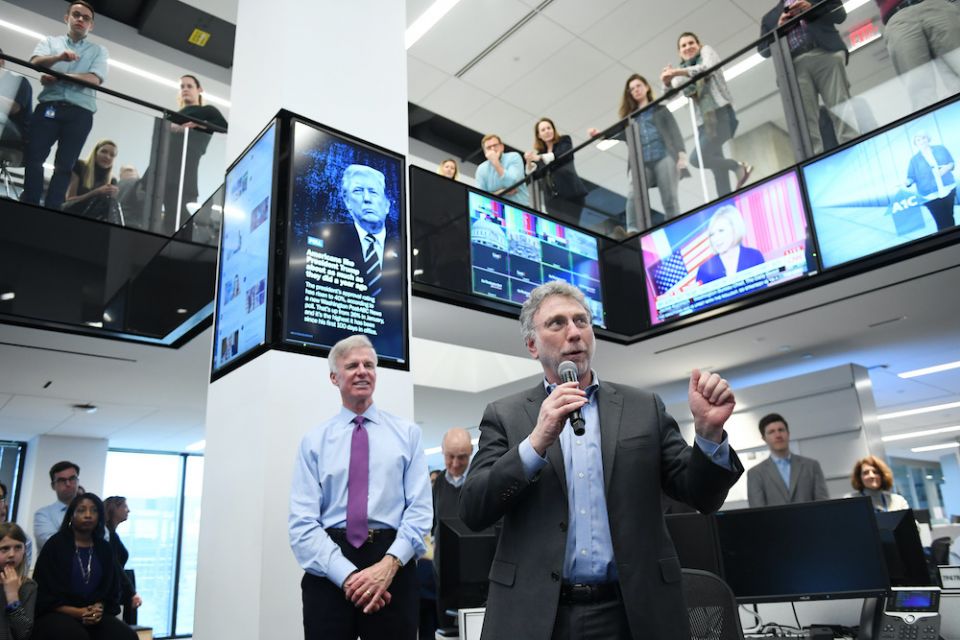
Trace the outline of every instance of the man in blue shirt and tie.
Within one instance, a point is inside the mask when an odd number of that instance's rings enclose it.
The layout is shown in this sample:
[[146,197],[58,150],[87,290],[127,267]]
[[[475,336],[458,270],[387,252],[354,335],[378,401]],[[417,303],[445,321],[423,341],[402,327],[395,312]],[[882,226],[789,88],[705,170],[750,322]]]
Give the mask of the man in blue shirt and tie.
[[[490,572],[489,592],[482,634],[483,639],[672,640],[689,640],[688,615],[682,593],[680,564],[662,518],[661,491],[706,513],[718,509],[743,470],[722,428],[734,409],[733,391],[719,375],[693,370],[687,392],[697,437],[694,447],[689,446],[657,395],[600,379],[591,365],[594,351],[593,317],[581,290],[567,283],[554,281],[535,288],[520,313],[521,332],[529,353],[541,363],[545,378],[532,389],[489,404],[480,423],[480,445],[461,492],[460,516],[475,531],[492,525],[502,518],[502,530]],[[571,361],[578,371],[578,382],[562,382],[557,370],[562,361]],[[579,409],[586,427],[579,436],[568,426],[572,411]]]
[[789,428],[785,420],[780,414],[772,413],[763,417],[759,423],[759,431],[770,452],[768,459],[750,469],[747,474],[748,482],[748,501],[750,507],[770,506],[829,499],[824,474],[818,461],[791,453],[789,446]]
[[337,414],[309,432],[301,441],[294,470],[290,501],[289,540],[296,559],[305,572],[301,583],[305,640],[362,640],[390,639],[417,640],[419,599],[415,559],[425,552],[424,536],[432,525],[432,504],[429,476],[418,425],[378,409],[373,400],[377,376],[377,355],[366,336],[354,335],[335,343],[328,357],[331,381],[339,390],[343,406]]
[[[23,190],[21,201],[39,205],[43,189],[43,164],[56,142],[58,149],[54,162],[54,171],[43,204],[48,208],[59,209],[64,201],[72,172],[91,128],[96,107],[96,90],[45,73],[39,80],[44,87],[38,96],[38,103],[30,122],[30,134],[24,158],[25,169]],[[61,36],[48,36],[38,43],[30,59],[33,64],[53,70],[92,85],[101,85],[107,78],[108,54],[106,47],[90,42],[87,36],[94,26],[94,9],[88,2],[78,0],[70,4],[64,19],[68,27],[68,33]]]
[[69,461],[60,461],[53,465],[50,470],[51,488],[56,492],[57,501],[39,509],[34,513],[33,524],[34,536],[36,540],[38,553],[49,538],[60,529],[65,514],[68,506],[78,493],[80,469],[78,465]]

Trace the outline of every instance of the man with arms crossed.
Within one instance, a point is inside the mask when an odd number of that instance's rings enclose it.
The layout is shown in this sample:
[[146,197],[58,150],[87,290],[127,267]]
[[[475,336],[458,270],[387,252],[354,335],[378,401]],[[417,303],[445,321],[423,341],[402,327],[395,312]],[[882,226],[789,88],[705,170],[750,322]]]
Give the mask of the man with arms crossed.
[[[722,429],[734,409],[734,396],[721,376],[693,370],[689,386],[689,400],[697,434],[695,446],[689,447],[656,394],[600,380],[591,366],[594,347],[591,313],[580,290],[563,282],[551,282],[535,289],[521,311],[521,331],[530,354],[541,362],[546,379],[531,390],[491,403],[482,416],[480,446],[461,494],[461,516],[470,528],[483,529],[503,518],[502,532],[490,573],[490,588],[482,635],[485,640],[506,638],[602,640],[617,639],[689,640],[688,618],[681,587],[681,568],[661,514],[660,490],[705,512],[717,510],[743,470]],[[575,362],[580,382],[560,383],[557,367],[564,360]],[[576,436],[567,425],[570,412],[579,408],[586,424],[584,436]]]
[[750,469],[747,474],[748,482],[748,501],[751,508],[756,507],[825,500],[829,497],[823,472],[818,461],[791,453],[789,447],[789,428],[784,418],[775,412],[763,417],[759,423],[760,433],[770,452],[768,459]]
[[301,582],[305,640],[416,640],[419,603],[415,559],[426,551],[423,539],[431,524],[432,512],[428,475],[419,426],[378,409],[373,400],[377,375],[377,355],[367,337],[355,334],[335,344],[329,355],[330,380],[339,390],[343,405],[339,413],[312,430],[302,439],[295,466],[290,499],[289,534],[291,548],[305,574]]

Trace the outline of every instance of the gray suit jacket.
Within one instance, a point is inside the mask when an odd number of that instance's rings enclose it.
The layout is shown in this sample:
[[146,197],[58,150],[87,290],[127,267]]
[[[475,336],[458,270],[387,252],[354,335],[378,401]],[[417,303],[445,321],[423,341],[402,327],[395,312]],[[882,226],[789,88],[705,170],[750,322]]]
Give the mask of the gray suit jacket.
[[791,453],[790,488],[786,487],[772,457],[765,460],[748,471],[748,501],[750,507],[772,506],[829,499],[824,475],[818,461]]
[[[689,640],[688,620],[682,592],[680,565],[661,513],[660,490],[707,513],[720,507],[743,469],[731,448],[733,473],[711,462],[698,448],[688,446],[657,395],[602,381],[598,394],[604,485],[615,560],[632,637],[662,640]],[[502,531],[490,573],[489,595],[482,636],[486,640],[513,638],[547,640],[551,635],[559,600],[568,523],[568,501],[564,463],[559,441],[547,449],[548,464],[531,481],[526,478],[517,448],[532,431],[547,391],[541,386],[489,404],[481,422],[480,445],[461,493],[460,516],[472,529],[483,529],[503,518]]]

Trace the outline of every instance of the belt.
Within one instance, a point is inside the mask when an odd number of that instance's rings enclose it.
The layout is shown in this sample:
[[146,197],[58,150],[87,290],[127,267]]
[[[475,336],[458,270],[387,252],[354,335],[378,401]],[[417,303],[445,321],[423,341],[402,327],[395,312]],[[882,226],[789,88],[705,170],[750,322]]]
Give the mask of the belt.
[[[388,528],[384,528],[380,529],[368,529],[367,536],[367,542],[373,542],[377,537],[389,534],[395,534],[396,530]],[[347,529],[343,528],[329,528],[325,530],[331,538],[336,539],[346,540]]]
[[45,101],[41,103],[38,103],[38,106],[51,105],[62,107],[65,106],[75,107],[79,108],[83,108],[76,104],[69,101],[63,100],[58,100],[54,101]]
[[589,584],[573,584],[565,583],[561,585],[560,596],[560,604],[570,605],[571,604],[585,604],[605,602],[620,599],[620,593],[619,584],[616,582],[607,582],[609,583]]
[[920,4],[923,0],[901,0],[886,16],[883,20],[883,24],[886,25],[889,21],[895,14],[901,10],[914,5]]

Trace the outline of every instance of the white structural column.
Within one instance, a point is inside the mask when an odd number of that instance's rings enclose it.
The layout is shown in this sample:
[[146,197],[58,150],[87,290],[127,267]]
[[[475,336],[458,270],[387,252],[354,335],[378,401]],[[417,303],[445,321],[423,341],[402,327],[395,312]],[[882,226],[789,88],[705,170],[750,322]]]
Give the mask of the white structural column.
[[[286,526],[292,465],[299,440],[306,431],[338,410],[341,399],[329,379],[326,359],[274,351],[261,356],[212,384],[208,394],[205,459],[194,634],[199,639],[251,640],[302,637],[300,581],[302,574],[289,549]],[[281,107],[406,155],[407,149],[407,91],[404,41],[405,3],[400,1],[353,0],[349,2],[285,0],[239,0],[227,156],[230,163]],[[413,419],[413,385],[410,373],[380,369],[375,400],[379,407]]]

